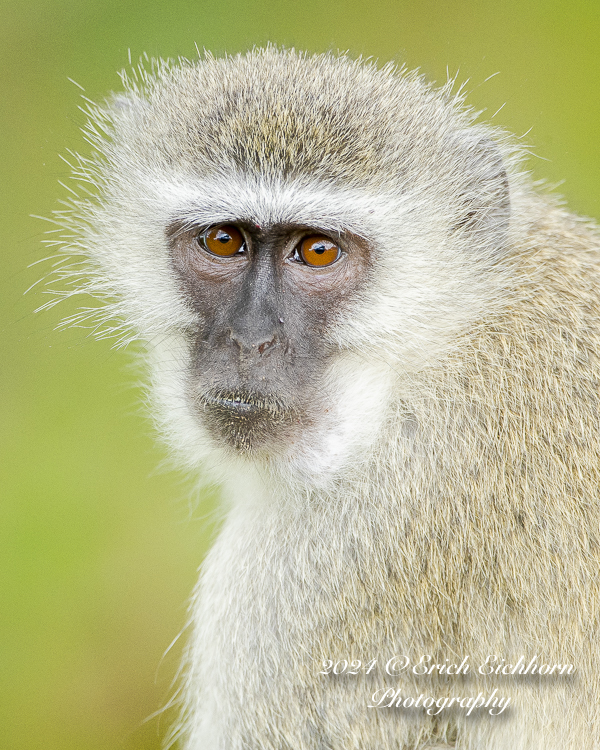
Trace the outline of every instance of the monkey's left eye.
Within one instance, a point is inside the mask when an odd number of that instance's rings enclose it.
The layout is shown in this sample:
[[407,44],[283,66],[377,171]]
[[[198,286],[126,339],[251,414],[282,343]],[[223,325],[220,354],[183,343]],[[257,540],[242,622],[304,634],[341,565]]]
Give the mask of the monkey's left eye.
[[211,227],[207,229],[198,236],[198,240],[201,245],[212,254],[221,257],[231,257],[237,254],[243,250],[245,243],[244,238],[239,229],[232,225],[222,225],[215,227]]
[[306,265],[314,267],[324,267],[330,265],[339,259],[342,253],[338,245],[326,236],[315,235],[307,237],[303,239],[297,251],[299,257]]

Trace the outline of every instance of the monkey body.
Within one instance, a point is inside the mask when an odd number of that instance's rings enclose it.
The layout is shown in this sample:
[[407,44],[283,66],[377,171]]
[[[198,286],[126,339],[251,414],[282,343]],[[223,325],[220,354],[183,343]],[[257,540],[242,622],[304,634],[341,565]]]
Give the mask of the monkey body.
[[[80,169],[100,187],[101,199],[78,202],[73,214],[80,245],[91,261],[91,291],[110,298],[105,319],[122,318],[146,344],[158,426],[186,466],[207,471],[223,484],[228,514],[206,561],[192,608],[192,632],[186,657],[183,720],[178,729],[186,750],[369,750],[450,747],[473,750],[600,748],[598,628],[600,257],[597,229],[536,194],[518,170],[518,152],[506,139],[478,124],[448,87],[437,92],[417,77],[329,56],[309,57],[267,48],[237,58],[161,67],[104,109],[92,111],[100,157]],[[382,690],[394,687],[403,696],[475,696],[496,690],[511,701],[503,715],[447,709],[436,714],[376,704]],[[491,660],[502,664],[523,660],[574,666],[574,675],[489,675],[476,670]],[[394,656],[441,665],[469,660],[469,674],[386,674],[385,665]],[[322,674],[326,661],[360,663],[357,674]]]

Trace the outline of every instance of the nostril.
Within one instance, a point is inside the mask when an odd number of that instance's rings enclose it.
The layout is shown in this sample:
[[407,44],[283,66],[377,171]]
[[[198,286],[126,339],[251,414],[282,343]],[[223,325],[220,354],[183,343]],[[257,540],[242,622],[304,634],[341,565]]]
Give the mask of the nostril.
[[230,342],[232,342],[239,347],[240,351],[243,348],[241,343],[238,338],[231,329],[228,332],[228,337]]
[[266,341],[264,342],[259,345],[258,346],[258,350],[261,355],[263,355],[265,351],[266,351],[272,347],[275,342],[275,338],[270,339],[272,340]]

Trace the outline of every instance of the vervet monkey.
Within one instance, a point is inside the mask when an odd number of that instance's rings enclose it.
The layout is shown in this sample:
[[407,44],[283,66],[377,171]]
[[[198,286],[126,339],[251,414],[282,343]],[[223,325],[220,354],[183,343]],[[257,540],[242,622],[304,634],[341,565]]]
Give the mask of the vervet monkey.
[[[142,340],[159,429],[186,467],[222,482],[227,511],[221,532],[204,563],[192,607],[192,632],[186,654],[182,722],[175,732],[185,750],[401,750],[442,747],[476,750],[586,750],[600,747],[599,624],[600,242],[596,227],[535,190],[521,169],[521,148],[509,137],[479,122],[450,83],[436,90],[417,74],[329,54],[314,56],[267,47],[237,57],[160,64],[125,78],[125,92],[92,111],[88,131],[98,155],[80,162],[76,175],[96,186],[98,197],[83,197],[64,220],[76,233],[70,249],[88,258],[89,278],[80,287],[109,301],[100,316],[126,340]],[[469,709],[479,693],[506,701]],[[432,710],[427,698],[455,697],[453,704]]]

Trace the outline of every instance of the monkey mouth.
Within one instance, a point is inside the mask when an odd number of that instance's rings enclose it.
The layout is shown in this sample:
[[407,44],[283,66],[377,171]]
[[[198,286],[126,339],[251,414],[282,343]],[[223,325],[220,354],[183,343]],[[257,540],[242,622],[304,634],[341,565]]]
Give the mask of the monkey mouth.
[[245,391],[233,391],[217,389],[212,389],[200,396],[200,403],[209,409],[223,410],[231,414],[236,414],[242,416],[252,416],[265,411],[275,417],[287,409],[281,399],[275,396]]
[[212,389],[199,395],[197,402],[204,420],[209,429],[214,435],[241,452],[249,452],[270,443],[273,439],[283,437],[282,431],[293,422],[292,410],[277,396],[239,390]]
[[230,395],[231,396],[209,395],[202,399],[207,407],[211,408],[222,409],[238,415],[248,415],[255,414],[262,407],[254,401],[241,396],[240,394]]

